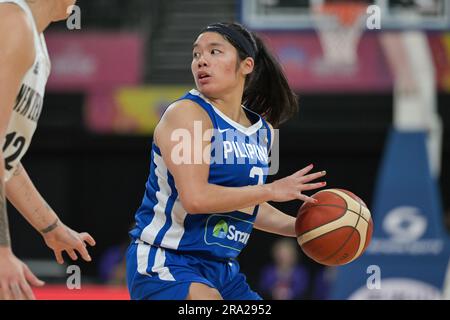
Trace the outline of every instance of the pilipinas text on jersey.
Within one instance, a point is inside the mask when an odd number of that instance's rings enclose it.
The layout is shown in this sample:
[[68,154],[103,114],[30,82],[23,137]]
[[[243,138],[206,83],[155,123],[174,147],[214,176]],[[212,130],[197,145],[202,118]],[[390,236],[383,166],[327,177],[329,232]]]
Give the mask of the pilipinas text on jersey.
[[[167,169],[158,146],[153,144],[152,149],[150,175],[146,185],[146,190],[142,204],[136,214],[136,227],[130,233],[134,239],[165,248],[185,252],[201,254],[216,258],[235,258],[248,242],[258,210],[258,205],[249,212],[238,211],[210,214],[189,214],[182,206],[172,175]],[[208,183],[229,187],[241,187],[251,185],[263,184],[267,177],[269,166],[269,152],[271,140],[270,128],[264,119],[252,111],[243,107],[252,124],[250,127],[245,127],[229,118],[225,115],[196,90],[192,90],[181,99],[192,100],[204,109],[208,114],[213,125],[213,134],[211,139],[209,171]]]

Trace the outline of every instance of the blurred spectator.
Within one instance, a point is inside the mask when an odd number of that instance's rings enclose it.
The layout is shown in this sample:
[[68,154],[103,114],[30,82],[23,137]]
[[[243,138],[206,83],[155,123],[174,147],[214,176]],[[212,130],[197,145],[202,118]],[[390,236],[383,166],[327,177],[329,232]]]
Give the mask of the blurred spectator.
[[331,287],[336,277],[336,271],[337,269],[333,267],[322,266],[316,273],[314,277],[314,281],[312,291],[312,299],[317,300],[325,300],[329,299]]
[[102,282],[109,285],[126,286],[126,274],[125,253],[128,243],[117,245],[109,248],[101,255],[99,263],[99,275]]
[[305,266],[299,263],[299,248],[294,239],[281,239],[274,244],[272,254],[275,264],[266,266],[261,273],[260,284],[260,290],[262,295],[269,299],[278,300],[293,300],[304,299],[309,286],[309,274]]

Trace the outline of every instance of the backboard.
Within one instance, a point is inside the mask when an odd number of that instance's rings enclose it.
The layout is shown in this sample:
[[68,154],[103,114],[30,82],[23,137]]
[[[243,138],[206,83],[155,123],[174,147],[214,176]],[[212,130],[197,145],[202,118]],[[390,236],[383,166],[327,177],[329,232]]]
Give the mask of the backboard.
[[[450,30],[450,1],[446,0],[360,0],[368,5],[376,5],[379,9],[381,16],[381,30],[402,29],[445,30]],[[314,20],[311,13],[313,6],[330,0],[241,0],[241,21],[246,25],[255,30],[268,30],[273,29],[289,30],[314,29]]]

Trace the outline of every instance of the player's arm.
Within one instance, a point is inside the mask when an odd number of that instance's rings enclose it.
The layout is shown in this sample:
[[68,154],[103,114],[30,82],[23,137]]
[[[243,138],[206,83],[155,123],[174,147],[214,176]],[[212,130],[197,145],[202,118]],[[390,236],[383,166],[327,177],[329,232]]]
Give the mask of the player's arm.
[[[295,218],[291,216],[286,214],[272,206],[266,202],[259,204],[258,214],[254,224],[254,228],[263,231],[279,235],[291,237],[295,237]],[[272,125],[268,123],[271,134],[271,149],[275,139],[275,131]],[[253,207],[248,209],[253,211]]]
[[[0,11],[0,132],[0,142],[4,144],[6,131],[8,126],[15,101],[21,83],[24,76],[33,63],[35,55],[32,30],[24,12],[15,4],[0,4]],[[5,170],[3,149],[1,144],[0,153],[0,287],[2,299],[33,299],[34,296],[28,284],[43,285],[43,282],[37,279],[23,262],[16,258],[11,249],[11,243],[6,209]]]
[[[16,4],[2,4],[0,8],[0,24],[0,58],[0,141],[4,141],[4,139],[15,101],[22,81],[27,71],[33,64],[35,55],[33,33],[25,14]],[[6,210],[6,198],[8,198],[34,227],[47,223],[51,218],[54,225],[56,219],[49,210],[47,215],[36,218],[29,211],[40,207],[41,198],[32,184],[26,172],[19,169],[6,185],[4,181],[5,170],[2,149],[0,149],[0,234],[0,243],[5,244],[6,249],[11,252]],[[52,244],[53,248],[62,246],[55,246],[55,240],[50,237],[60,233],[56,230],[52,233],[48,232],[46,239],[47,244]],[[70,232],[66,230],[67,237],[63,237],[65,246],[80,242],[70,237]],[[34,203],[31,207],[27,207],[30,201]],[[60,229],[64,229],[64,225],[60,223]],[[24,174],[17,175],[19,171]],[[44,227],[38,230],[45,230]]]
[[[183,207],[190,213],[212,213],[229,212],[253,206],[268,201],[287,201],[297,199],[305,201],[315,201],[301,192],[324,186],[320,183],[308,183],[324,175],[320,172],[311,174],[307,174],[313,167],[309,166],[288,177],[278,180],[270,184],[239,187],[226,187],[208,183],[209,169],[209,163],[203,160],[195,165],[196,155],[207,155],[209,160],[210,148],[210,142],[208,138],[203,141],[191,141],[195,138],[202,137],[212,126],[210,119],[204,110],[196,104],[188,100],[183,100],[175,103],[169,107],[155,130],[155,141],[161,151],[163,159],[175,181]],[[194,138],[184,143],[185,148],[183,151],[189,153],[185,159],[190,159],[189,163],[180,163],[176,158],[180,153],[180,147],[185,141],[176,138],[177,134]],[[201,123],[202,130],[194,130],[195,122],[199,128]],[[202,149],[194,148],[196,142]]]
[[66,252],[73,260],[77,260],[77,255],[77,251],[85,261],[91,261],[91,258],[86,248],[86,242],[91,245],[95,245],[95,240],[86,232],[80,233],[76,232],[68,227],[60,220],[54,211],[43,198],[35,187],[23,166],[20,163],[13,175],[6,184],[7,198],[24,217],[43,237],[48,247],[53,250],[58,263],[64,263],[62,252]]
[[[17,94],[22,80],[25,74],[33,63],[34,55],[33,37],[24,14],[18,6],[14,5],[7,5],[3,4],[0,8],[0,13],[1,17],[0,22],[0,93],[0,141],[3,147],[6,133]],[[7,219],[5,185],[4,186],[5,170],[3,148],[0,148],[0,246],[10,246],[10,240]]]
[[[254,228],[263,231],[279,235],[291,237],[295,237],[295,224],[296,218],[282,212],[266,202],[259,205],[258,214],[255,221]],[[275,132],[273,126],[269,123],[268,123],[271,134],[271,149],[273,145]],[[253,207],[241,211],[251,210],[253,212]]]
[[259,207],[258,214],[255,220],[254,227],[256,229],[270,233],[291,237],[295,237],[295,224],[296,218],[287,214],[286,214],[267,203],[262,203]]

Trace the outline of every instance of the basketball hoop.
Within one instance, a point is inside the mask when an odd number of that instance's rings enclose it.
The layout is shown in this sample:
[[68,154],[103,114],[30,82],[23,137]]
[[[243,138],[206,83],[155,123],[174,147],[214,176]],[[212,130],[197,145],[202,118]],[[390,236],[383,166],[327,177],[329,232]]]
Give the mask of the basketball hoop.
[[367,4],[351,1],[340,2],[326,2],[322,4],[313,6],[313,15],[317,31],[323,50],[323,60],[320,68],[324,73],[344,71],[345,72],[352,72],[357,64],[357,46],[364,29],[364,20],[367,8]]

